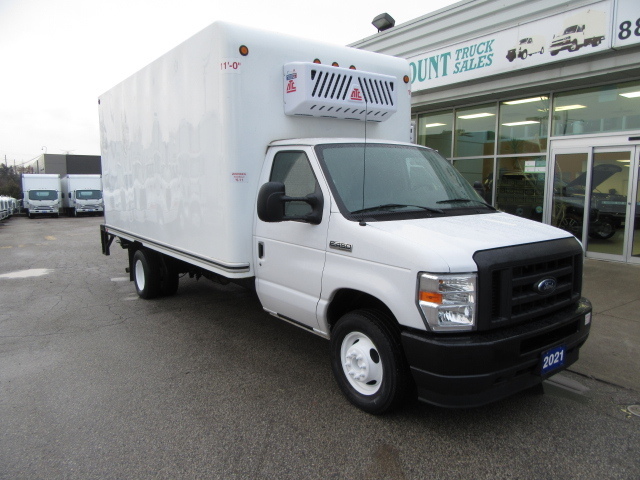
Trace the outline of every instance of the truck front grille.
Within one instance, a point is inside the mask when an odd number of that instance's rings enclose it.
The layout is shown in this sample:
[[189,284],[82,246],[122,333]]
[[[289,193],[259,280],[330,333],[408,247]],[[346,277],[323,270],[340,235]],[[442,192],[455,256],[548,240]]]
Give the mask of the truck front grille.
[[[477,252],[473,257],[478,266],[478,330],[486,330],[515,325],[543,318],[556,312],[578,301],[581,297],[582,263],[583,252],[578,242],[572,238]],[[546,294],[537,292],[536,286],[544,279],[552,279],[557,283],[554,291]]]

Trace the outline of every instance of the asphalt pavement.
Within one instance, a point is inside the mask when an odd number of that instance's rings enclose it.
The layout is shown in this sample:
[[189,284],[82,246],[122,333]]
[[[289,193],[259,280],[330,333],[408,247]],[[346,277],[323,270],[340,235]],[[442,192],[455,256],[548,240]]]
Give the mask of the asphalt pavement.
[[428,479],[640,479],[640,418],[628,407],[640,404],[640,266],[585,260],[584,293],[594,304],[592,333],[576,363],[538,388],[477,409],[449,410],[415,402],[385,416],[373,416],[356,409],[342,396],[331,374],[328,341],[275,319],[263,312],[254,294],[234,285],[221,285],[202,279],[181,278],[178,295],[146,301],[139,298],[125,271],[127,254],[114,243],[111,257],[100,254],[99,218],[28,219],[19,217],[0,222],[0,480],[30,479],[305,479],[423,480]]

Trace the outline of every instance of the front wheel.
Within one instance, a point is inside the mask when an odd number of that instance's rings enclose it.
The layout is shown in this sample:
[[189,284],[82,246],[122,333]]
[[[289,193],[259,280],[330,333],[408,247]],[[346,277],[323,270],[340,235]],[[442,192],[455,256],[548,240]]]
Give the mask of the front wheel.
[[360,310],[345,314],[335,326],[331,338],[331,348],[332,370],[340,388],[349,401],[360,409],[373,414],[382,414],[396,407],[406,398],[412,384],[410,375],[398,333],[386,322],[387,318],[377,311]]
[[616,227],[611,221],[607,220],[601,220],[592,225],[589,231],[589,236],[594,239],[599,239],[604,240],[609,239],[615,235],[616,231]]

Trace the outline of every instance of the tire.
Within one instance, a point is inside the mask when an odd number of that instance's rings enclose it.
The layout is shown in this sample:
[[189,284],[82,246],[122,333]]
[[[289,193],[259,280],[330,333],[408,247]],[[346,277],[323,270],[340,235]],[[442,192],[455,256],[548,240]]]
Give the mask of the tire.
[[569,51],[572,52],[576,51],[580,48],[579,47],[576,40],[574,40],[571,44],[569,48]]
[[525,50],[521,53],[521,59],[524,60],[528,57],[528,52],[529,51]]
[[145,249],[139,249],[134,254],[132,264],[135,288],[139,296],[144,299],[151,299],[157,297],[160,293],[160,266],[157,255],[150,251]]
[[161,262],[160,294],[163,296],[169,296],[173,295],[177,292],[179,285],[179,273],[172,258],[163,255]]
[[382,414],[396,408],[406,399],[413,384],[398,333],[391,327],[390,320],[378,311],[358,310],[344,315],[337,323],[331,335],[331,360],[333,373],[342,392],[349,401],[363,411],[373,414]]
[[589,231],[589,236],[594,239],[598,239],[605,240],[610,238],[614,236],[616,232],[616,226],[612,222],[605,220],[604,221],[600,220],[591,227]]

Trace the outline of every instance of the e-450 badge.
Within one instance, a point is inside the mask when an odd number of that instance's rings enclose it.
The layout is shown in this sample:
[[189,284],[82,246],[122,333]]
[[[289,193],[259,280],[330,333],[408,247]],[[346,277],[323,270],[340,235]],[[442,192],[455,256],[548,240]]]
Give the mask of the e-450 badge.
[[331,249],[336,249],[349,252],[352,252],[352,245],[350,244],[339,242],[334,241],[330,241],[329,245]]

